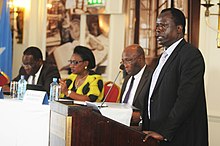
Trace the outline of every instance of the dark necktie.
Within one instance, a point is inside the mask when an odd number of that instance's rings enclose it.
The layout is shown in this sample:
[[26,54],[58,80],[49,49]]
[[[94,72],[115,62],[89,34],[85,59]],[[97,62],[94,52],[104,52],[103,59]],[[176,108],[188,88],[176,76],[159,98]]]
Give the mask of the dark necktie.
[[134,77],[133,75],[132,77],[129,88],[125,96],[123,103],[127,103],[129,98],[130,94],[133,84],[135,78]]
[[32,80],[32,85],[35,85],[35,75],[31,76],[33,77]]

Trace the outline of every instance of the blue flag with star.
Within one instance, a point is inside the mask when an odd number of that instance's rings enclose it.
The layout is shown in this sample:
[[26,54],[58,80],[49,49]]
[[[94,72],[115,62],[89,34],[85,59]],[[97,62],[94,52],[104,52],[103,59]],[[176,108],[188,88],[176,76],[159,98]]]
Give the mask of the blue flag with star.
[[6,73],[9,77],[11,80],[12,74],[12,37],[10,25],[10,9],[8,5],[8,0],[1,0],[0,5],[0,70]]

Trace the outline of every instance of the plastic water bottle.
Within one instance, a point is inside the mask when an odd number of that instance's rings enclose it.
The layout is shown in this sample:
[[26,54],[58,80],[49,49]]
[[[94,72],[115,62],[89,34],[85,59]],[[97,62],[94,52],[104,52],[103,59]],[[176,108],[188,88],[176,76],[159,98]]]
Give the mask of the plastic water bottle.
[[17,96],[19,100],[23,100],[23,98],[27,88],[27,82],[24,78],[24,75],[21,75],[21,77],[19,81],[18,82],[18,89]]
[[49,100],[51,101],[58,100],[59,99],[60,91],[60,87],[58,83],[57,82],[57,78],[53,78],[53,81],[50,85],[50,93]]

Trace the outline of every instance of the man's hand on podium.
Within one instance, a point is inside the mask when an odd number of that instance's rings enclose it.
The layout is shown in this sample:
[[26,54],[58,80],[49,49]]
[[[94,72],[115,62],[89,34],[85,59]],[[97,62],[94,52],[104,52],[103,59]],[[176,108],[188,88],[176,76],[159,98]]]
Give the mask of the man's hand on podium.
[[158,133],[157,133],[153,131],[143,131],[146,135],[143,141],[144,142],[146,142],[147,141],[149,137],[151,137],[159,141],[161,141],[165,140],[163,136]]
[[132,116],[131,123],[135,125],[138,125],[141,120],[141,115],[139,111],[133,111]]

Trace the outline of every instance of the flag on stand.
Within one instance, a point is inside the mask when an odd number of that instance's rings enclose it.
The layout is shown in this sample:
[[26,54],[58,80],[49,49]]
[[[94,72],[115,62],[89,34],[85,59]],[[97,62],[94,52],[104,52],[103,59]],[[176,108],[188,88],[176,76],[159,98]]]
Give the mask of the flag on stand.
[[6,73],[9,77],[10,79],[12,76],[12,37],[10,25],[10,9],[8,5],[8,0],[1,0],[0,5],[0,71],[2,71]]

